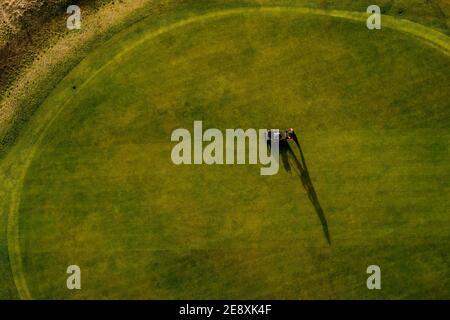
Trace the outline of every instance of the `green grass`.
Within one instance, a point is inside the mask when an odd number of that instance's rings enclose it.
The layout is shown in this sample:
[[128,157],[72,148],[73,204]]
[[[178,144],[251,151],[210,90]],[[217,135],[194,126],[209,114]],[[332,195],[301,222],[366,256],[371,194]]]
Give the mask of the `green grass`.
[[[283,10],[243,10],[198,20],[193,5],[166,16],[158,30],[151,20],[144,20],[114,37],[77,66],[42,104],[6,158],[0,163],[2,219],[7,229],[9,247],[2,243],[0,272],[5,284],[0,287],[1,296],[14,297],[15,285],[21,298],[248,298],[310,299],[321,298],[450,298],[449,149],[449,56],[413,35],[390,28],[370,32],[361,21]],[[193,120],[203,120],[204,127],[239,128],[295,127],[299,132],[309,169],[328,222],[332,245],[327,243],[319,220],[296,173],[281,170],[277,176],[261,177],[258,166],[173,166],[170,157],[170,132],[179,127],[192,128]],[[366,267],[372,264],[381,265],[383,290],[374,292],[366,289]],[[78,264],[82,270],[82,291],[68,291],[65,286],[67,265]]]

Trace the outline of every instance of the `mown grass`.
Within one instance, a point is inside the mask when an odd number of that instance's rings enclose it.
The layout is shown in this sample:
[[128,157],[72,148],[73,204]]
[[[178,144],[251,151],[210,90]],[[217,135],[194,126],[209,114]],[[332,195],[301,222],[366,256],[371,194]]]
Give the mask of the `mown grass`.
[[[78,66],[57,88],[39,109],[21,139],[2,164],[2,210],[9,211],[10,201],[16,201],[21,268],[32,298],[445,298],[449,298],[449,252],[448,126],[449,58],[415,38],[386,28],[376,33],[366,30],[365,24],[341,19],[284,12],[249,12],[183,26],[146,41],[116,60],[110,58],[142,39],[151,27],[144,20],[116,37]],[[282,171],[274,177],[260,177],[258,166],[174,166],[170,159],[170,132],[179,127],[191,128],[194,120],[203,120],[205,127],[228,128],[294,127],[299,131],[312,178],[329,224],[332,244],[327,245],[319,220],[295,172]],[[374,293],[365,288],[366,269],[369,264],[380,264],[383,274],[383,290]],[[83,271],[83,290],[71,293],[65,286],[67,265],[79,264]],[[191,6],[164,20],[168,24],[193,13]],[[94,71],[109,61],[108,65],[93,77]],[[23,188],[17,187],[23,170]],[[34,148],[34,158],[29,159],[29,150]]]

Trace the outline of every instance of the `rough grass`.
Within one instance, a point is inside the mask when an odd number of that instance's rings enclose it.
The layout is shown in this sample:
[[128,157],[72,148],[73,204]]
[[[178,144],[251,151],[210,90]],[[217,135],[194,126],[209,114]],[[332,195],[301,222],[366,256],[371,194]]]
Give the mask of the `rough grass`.
[[[31,298],[449,298],[449,284],[448,147],[449,58],[415,37],[390,29],[370,33],[360,22],[323,16],[313,16],[291,12],[249,10],[186,24],[147,36],[158,27],[151,18],[134,25],[94,52],[63,80],[38,111],[15,148],[1,164],[3,213],[13,209],[18,242],[9,247],[21,284],[25,280]],[[295,172],[282,171],[275,177],[261,177],[257,166],[174,167],[170,160],[170,132],[177,127],[191,127],[193,121],[202,119],[209,128],[294,127],[299,130],[314,183],[329,223],[332,245],[327,245],[318,219]],[[73,293],[65,289],[66,266],[79,263],[83,271],[83,291]],[[379,264],[383,271],[383,291],[371,292],[365,288],[365,270],[369,264]],[[206,6],[189,5],[161,18],[165,26],[210,9]],[[3,277],[10,277],[5,266]]]
[[[84,11],[83,19],[84,25],[83,30],[67,33],[64,38],[57,41],[49,48],[40,54],[19,78],[10,89],[5,92],[0,101],[0,157],[3,157],[15,140],[24,125],[58,82],[94,48],[115,33],[145,16],[151,15],[156,17],[161,9],[159,2],[148,0],[130,0],[107,6],[103,8],[94,15],[89,15]],[[137,14],[136,9],[142,7],[145,3],[147,10],[141,10]]]
[[67,18],[66,9],[70,4],[75,4],[81,6],[83,18],[90,15],[109,0],[81,1],[55,0],[11,0],[0,3],[0,96],[4,94],[6,90],[21,73],[41,52],[51,46],[61,37],[67,34],[65,19]]

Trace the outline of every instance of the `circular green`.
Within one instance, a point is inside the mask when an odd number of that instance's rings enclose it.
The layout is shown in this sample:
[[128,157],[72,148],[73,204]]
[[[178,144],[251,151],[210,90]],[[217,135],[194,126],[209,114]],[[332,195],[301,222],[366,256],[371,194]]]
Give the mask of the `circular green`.
[[[337,298],[370,298],[372,293],[365,287],[366,267],[375,263],[390,271],[383,277],[384,289],[377,297],[411,297],[426,292],[437,297],[449,296],[449,270],[444,267],[449,251],[447,210],[448,206],[449,132],[449,58],[413,37],[388,29],[372,33],[362,23],[330,17],[289,13],[251,11],[208,19],[165,30],[147,39],[146,21],[122,34],[91,55],[56,88],[44,105],[55,114],[37,147],[20,192],[19,222],[22,269],[32,298],[88,298],[181,299]],[[326,241],[323,225],[302,184],[295,165],[281,167],[278,175],[267,177],[259,175],[260,165],[174,165],[171,160],[171,132],[179,127],[192,130],[194,120],[203,120],[203,128],[295,128],[299,134],[311,176],[329,229],[331,244]],[[83,290],[70,292],[65,286],[67,266],[74,264],[81,267]]]

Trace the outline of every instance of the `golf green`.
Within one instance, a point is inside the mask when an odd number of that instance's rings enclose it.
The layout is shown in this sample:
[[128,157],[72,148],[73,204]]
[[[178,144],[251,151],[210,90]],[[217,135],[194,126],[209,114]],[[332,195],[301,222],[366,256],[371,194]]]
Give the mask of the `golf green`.
[[[4,187],[2,207],[8,214],[8,252],[16,286],[22,298],[192,299],[450,298],[449,140],[450,136],[450,56],[413,35],[390,28],[369,31],[363,21],[287,8],[262,10],[245,8],[194,15],[177,11],[158,27],[152,20],[143,20],[118,34],[86,58],[52,92],[28,124],[1,167]],[[203,120],[203,128],[296,128],[332,240],[328,244],[322,222],[309,199],[296,170],[282,167],[276,176],[260,176],[258,165],[174,165],[171,160],[171,132],[178,128],[192,129],[195,120]],[[74,264],[82,269],[82,290],[66,290],[67,266]],[[382,290],[368,290],[366,268],[378,264],[382,273]]]

